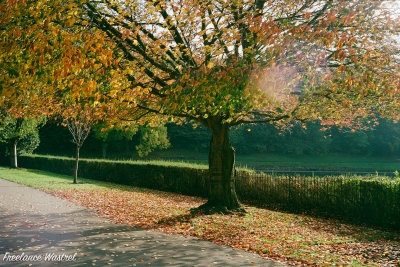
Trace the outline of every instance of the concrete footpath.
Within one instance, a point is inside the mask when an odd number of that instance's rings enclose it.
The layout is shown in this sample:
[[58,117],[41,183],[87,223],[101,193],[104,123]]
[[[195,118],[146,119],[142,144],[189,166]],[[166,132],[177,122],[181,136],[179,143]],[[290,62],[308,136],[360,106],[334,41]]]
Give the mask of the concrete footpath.
[[172,235],[140,229],[124,225],[119,225],[98,217],[93,211],[65,200],[50,195],[38,190],[0,179],[0,266],[136,266],[283,266],[279,263],[265,260],[254,254],[236,250],[223,246],[219,246],[210,242],[199,240],[178,235]]

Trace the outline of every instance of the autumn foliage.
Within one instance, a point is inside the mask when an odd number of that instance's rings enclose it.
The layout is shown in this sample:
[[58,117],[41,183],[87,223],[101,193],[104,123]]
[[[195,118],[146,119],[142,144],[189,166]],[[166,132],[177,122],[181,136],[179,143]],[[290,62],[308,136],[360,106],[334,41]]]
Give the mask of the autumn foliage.
[[146,97],[141,97],[125,112],[130,118],[133,109],[168,115],[174,118],[186,118],[202,124],[211,130],[212,136],[209,162],[210,174],[209,202],[203,208],[214,208],[225,211],[240,208],[232,180],[234,165],[234,152],[229,139],[230,128],[236,124],[266,122],[283,124],[293,121],[322,120],[323,124],[359,127],[356,123],[361,119],[373,115],[376,110],[376,99],[383,95],[396,94],[399,85],[393,35],[398,25],[384,7],[383,1],[275,1],[253,0],[231,1],[156,1],[106,1],[85,3],[85,9],[93,24],[109,36],[123,55],[124,68],[130,68],[131,89],[120,93],[142,91]]
[[111,91],[114,83],[119,79],[118,72],[111,72],[112,67],[116,64],[112,54],[112,46],[107,44],[103,33],[90,27],[87,21],[83,20],[81,9],[82,2],[76,1],[20,1],[3,1],[0,6],[0,22],[1,32],[0,47],[1,53],[0,68],[1,74],[0,78],[1,106],[5,112],[17,117],[26,116],[49,115],[71,116],[65,112],[66,108],[78,109],[77,105],[82,103],[82,98],[87,98],[85,105],[98,106],[107,92]]
[[1,57],[0,66],[1,106],[7,111],[19,116],[60,114],[68,118],[65,108],[94,108],[101,119],[114,121],[159,120],[153,114],[167,115],[171,120],[186,119],[205,125],[212,133],[209,163],[210,173],[209,202],[203,208],[227,211],[241,208],[235,193],[233,178],[235,155],[229,136],[231,127],[238,124],[266,122],[284,124],[294,121],[320,120],[325,124],[357,127],[360,119],[373,115],[383,106],[390,107],[398,93],[399,81],[396,42],[393,37],[398,29],[398,20],[389,10],[394,1],[358,0],[343,1],[339,0],[270,1],[262,0],[215,1],[194,0],[186,1],[151,0],[141,1],[39,1],[9,0],[1,4]]

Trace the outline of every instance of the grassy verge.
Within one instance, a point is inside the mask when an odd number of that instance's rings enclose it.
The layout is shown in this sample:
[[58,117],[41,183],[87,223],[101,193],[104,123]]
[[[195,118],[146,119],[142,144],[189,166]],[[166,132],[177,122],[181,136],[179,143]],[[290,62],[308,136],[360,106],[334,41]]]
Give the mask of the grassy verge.
[[81,184],[73,185],[71,177],[41,171],[29,170],[15,170],[0,168],[0,177],[5,179],[37,188],[95,210],[101,216],[117,222],[168,233],[175,233],[194,236],[220,244],[228,245],[235,248],[255,252],[264,257],[284,261],[292,264],[330,266],[338,264],[347,265],[362,265],[395,266],[400,263],[400,234],[364,227],[342,224],[335,220],[329,220],[300,215],[296,215],[252,207],[246,207],[248,212],[245,216],[233,215],[191,215],[188,210],[203,203],[204,199],[163,192],[82,179]]
[[[137,165],[152,165],[170,167],[189,168],[196,169],[200,169],[204,170],[209,168],[208,164],[206,160],[197,162],[189,160],[163,159],[157,159],[137,160],[133,159],[129,160],[118,160],[95,158],[87,158],[81,157],[79,161],[86,161],[91,162],[95,161],[98,162],[121,163],[127,163]],[[61,159],[76,160],[72,157],[49,155],[33,154],[26,154],[25,157],[33,157],[55,159]],[[237,170],[253,172],[254,170],[250,168],[242,167],[236,167]]]
[[[390,158],[363,156],[339,155],[322,155],[318,156],[310,155],[303,155],[299,156],[293,155],[261,154],[257,154],[243,155],[237,154],[236,159],[236,165],[238,170],[256,170],[260,171],[273,170],[283,171],[316,169],[325,170],[323,169],[343,171],[345,173],[350,170],[369,171],[388,171],[391,173],[396,170],[400,171],[400,158]],[[168,166],[204,169],[208,169],[208,154],[204,153],[196,153],[185,151],[170,151],[166,152],[162,151],[143,159],[120,159],[116,160],[96,158],[82,158],[82,160],[88,161],[121,162],[140,165],[147,164],[163,166]],[[68,157],[49,155],[43,155],[35,154],[26,156],[66,159],[73,159]]]
[[[207,169],[208,165],[200,163],[189,162],[185,161],[155,160],[112,160],[108,159],[86,158],[80,158],[81,161],[93,161],[102,162],[121,163],[125,163],[141,165],[153,165],[166,166],[181,167],[201,169]],[[76,158],[62,156],[46,155],[33,154],[31,155],[26,155],[24,156],[31,157],[53,158],[56,159],[72,159],[74,160]]]
[[395,170],[400,168],[400,160],[397,158],[389,158],[361,156],[341,155],[323,155],[319,156],[309,155],[296,156],[288,155],[278,155],[258,154],[250,155],[238,156],[238,162],[253,166],[267,165],[286,166],[303,166],[326,167],[348,168],[359,169],[391,170]]
[[[267,154],[244,154],[237,153],[236,162],[238,166],[248,166],[249,168],[270,167],[278,166],[285,167],[323,167],[342,168],[363,169],[386,170],[400,170],[400,158],[390,157],[386,158],[382,157],[342,155],[289,155]],[[174,160],[179,159],[195,163],[206,164],[208,155],[205,153],[197,153],[185,151],[161,151],[153,153],[150,157],[153,158],[161,158],[169,160]]]

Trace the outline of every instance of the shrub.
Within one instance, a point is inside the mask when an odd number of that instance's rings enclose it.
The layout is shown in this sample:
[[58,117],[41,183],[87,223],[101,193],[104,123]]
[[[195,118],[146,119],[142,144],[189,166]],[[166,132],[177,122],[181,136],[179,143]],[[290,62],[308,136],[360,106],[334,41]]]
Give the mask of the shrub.
[[[206,196],[206,177],[207,171],[202,169],[174,166],[165,166],[148,163],[135,164],[131,162],[98,160],[92,160],[82,159],[80,163],[79,176],[90,179],[148,188],[161,190],[196,196]],[[25,156],[20,159],[21,167],[44,170],[61,174],[72,175],[74,168],[74,159],[70,158],[54,157],[49,158],[40,156]]]

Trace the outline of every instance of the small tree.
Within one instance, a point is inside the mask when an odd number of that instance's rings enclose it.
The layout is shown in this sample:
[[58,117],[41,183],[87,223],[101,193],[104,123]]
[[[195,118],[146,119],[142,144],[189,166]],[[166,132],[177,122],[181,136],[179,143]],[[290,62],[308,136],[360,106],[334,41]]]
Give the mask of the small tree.
[[136,147],[139,157],[143,157],[147,155],[156,149],[165,149],[169,147],[170,143],[168,139],[167,130],[166,126],[159,126],[157,127],[141,127],[139,131],[140,131],[140,139],[139,143]]
[[102,140],[102,155],[104,159],[106,157],[107,151],[108,146],[114,142],[123,140],[127,140],[131,141],[136,134],[139,134],[137,145],[135,147],[140,158],[146,156],[150,153],[157,149],[165,149],[169,147],[170,143],[168,139],[167,128],[164,126],[158,126],[154,127],[148,126],[142,126],[138,127],[135,123],[131,123],[127,125],[123,126],[119,125],[113,125],[113,127],[107,126],[107,124],[103,122],[98,124],[93,127],[94,133],[95,138]]
[[101,140],[102,142],[102,158],[106,158],[107,153],[107,149],[110,143],[123,140],[125,139],[128,140],[132,140],[133,136],[137,133],[137,126],[134,124],[127,125],[126,127],[118,126],[113,126],[111,129],[106,123],[102,122],[97,124],[93,127],[94,135],[95,138]]
[[[45,119],[40,120],[19,118],[7,117],[0,122],[0,141],[6,143],[9,156],[10,156],[10,167],[14,168],[18,168],[18,150],[23,151],[30,153],[39,146],[39,139],[38,132],[39,128],[45,123]],[[20,150],[17,146],[21,145]]]
[[73,183],[77,185],[77,178],[78,174],[79,162],[80,148],[83,146],[84,142],[88,136],[92,127],[93,122],[90,118],[83,115],[80,115],[79,117],[67,119],[66,123],[67,127],[73,138],[72,141],[76,146],[76,157]]

